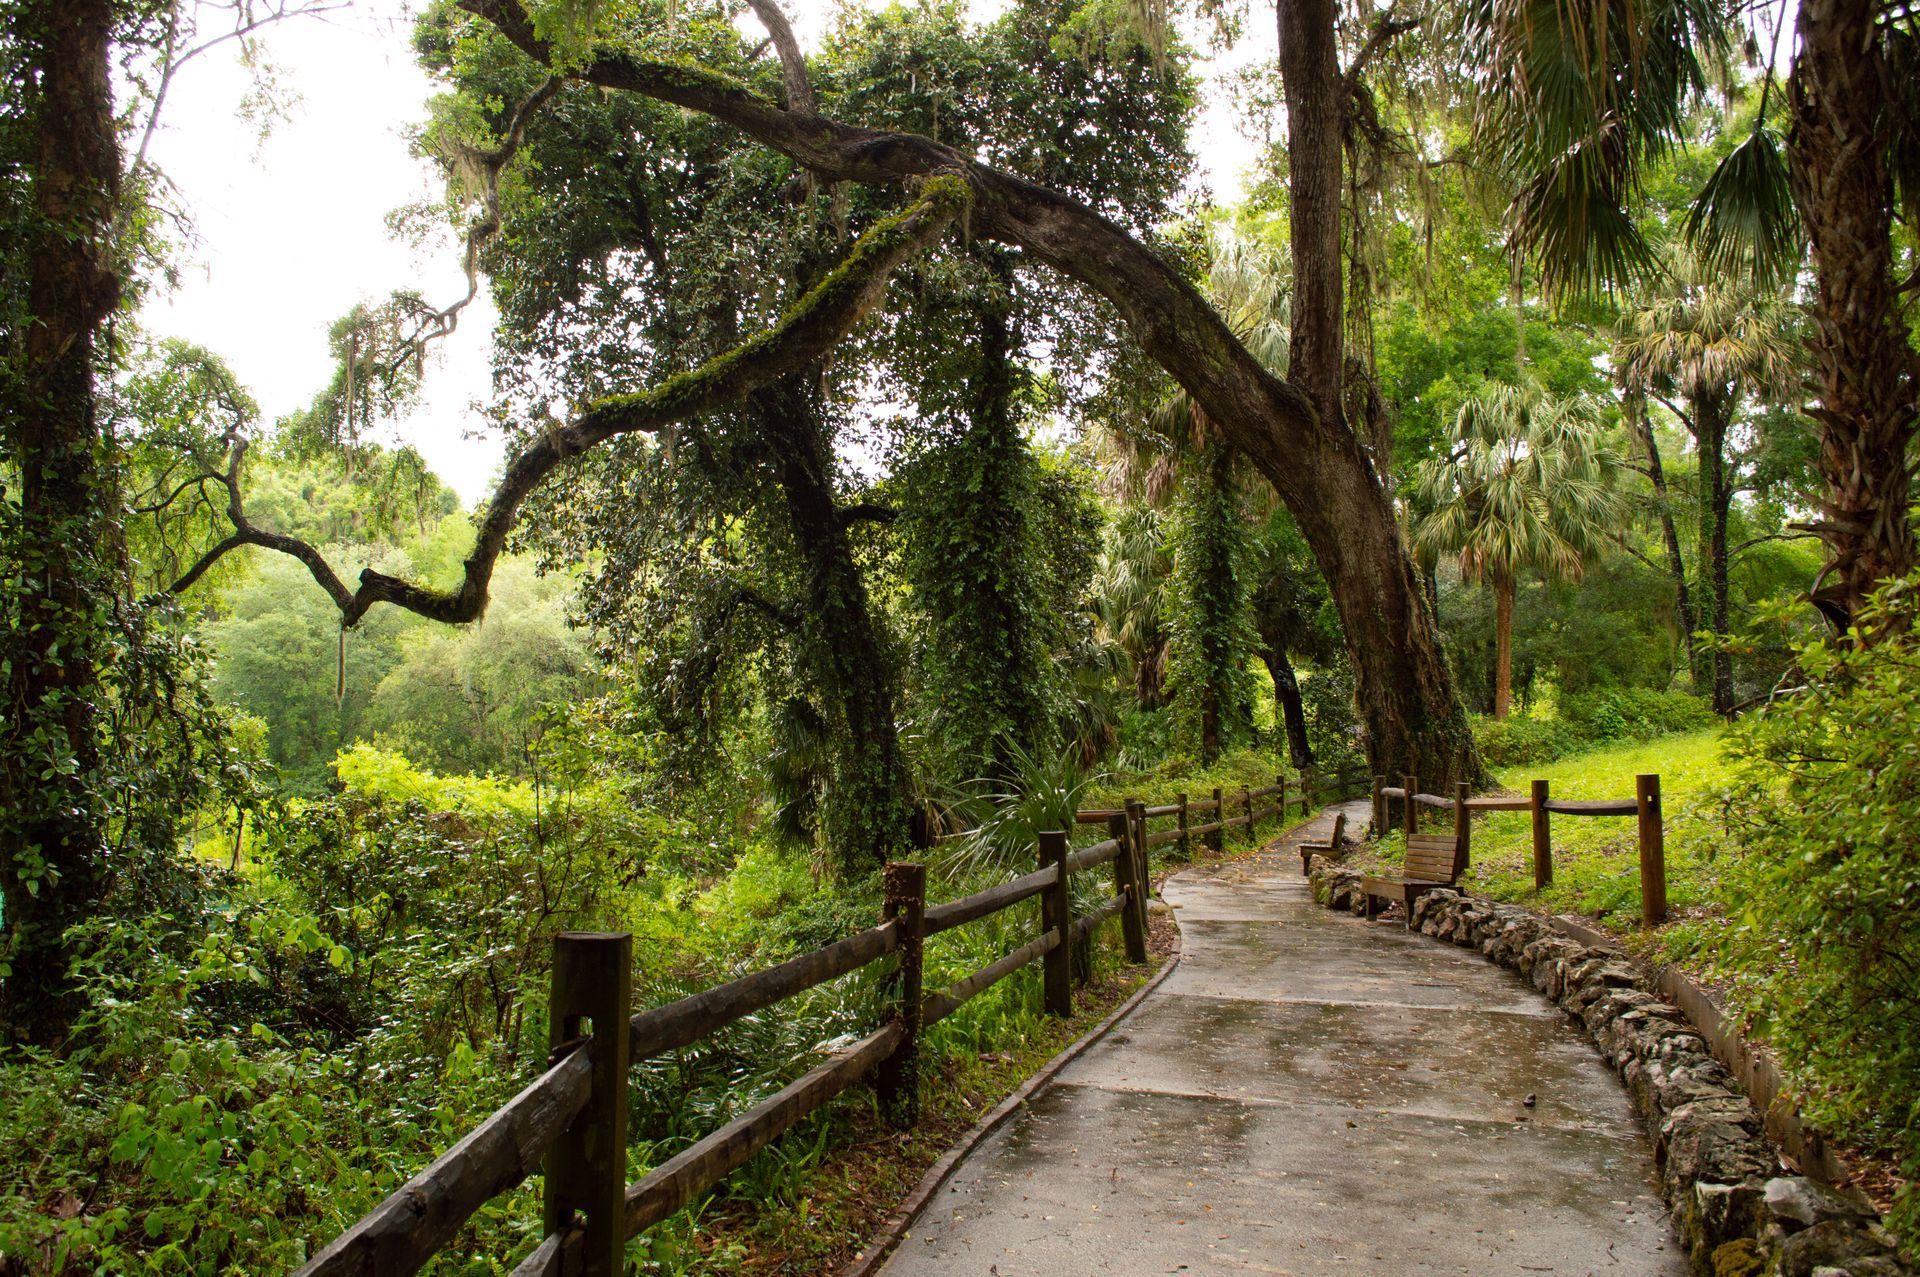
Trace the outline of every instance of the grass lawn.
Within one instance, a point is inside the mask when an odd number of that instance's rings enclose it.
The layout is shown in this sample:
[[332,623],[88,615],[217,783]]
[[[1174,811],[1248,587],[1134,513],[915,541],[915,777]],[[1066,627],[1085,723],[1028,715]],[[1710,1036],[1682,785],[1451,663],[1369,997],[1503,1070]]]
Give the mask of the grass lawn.
[[[1533,778],[1547,779],[1554,799],[1631,799],[1637,774],[1657,773],[1661,778],[1670,916],[1676,921],[1717,914],[1713,854],[1720,829],[1719,809],[1712,792],[1722,775],[1719,727],[1594,751],[1547,764],[1509,770],[1498,777],[1503,790],[1525,795]],[[1477,894],[1552,912],[1585,914],[1624,936],[1638,932],[1640,917],[1637,828],[1635,817],[1590,817],[1555,814],[1552,823],[1554,883],[1542,893],[1534,891],[1529,813],[1488,813],[1475,819],[1466,886]],[[1398,832],[1371,853],[1382,864],[1397,863],[1405,840]],[[1425,808],[1423,820],[1450,820],[1452,814]]]

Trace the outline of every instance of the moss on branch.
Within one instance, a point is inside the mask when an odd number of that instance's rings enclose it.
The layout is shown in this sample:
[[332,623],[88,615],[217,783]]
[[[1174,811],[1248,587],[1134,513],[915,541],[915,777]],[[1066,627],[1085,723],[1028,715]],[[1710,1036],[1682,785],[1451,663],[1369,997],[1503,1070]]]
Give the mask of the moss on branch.
[[[604,397],[587,406],[572,422],[541,434],[509,461],[497,490],[478,516],[475,549],[465,562],[462,584],[453,591],[436,591],[368,568],[350,596],[315,549],[292,538],[269,534],[246,523],[238,499],[236,458],[233,511],[236,533],[211,556],[215,558],[240,544],[259,545],[301,558],[340,607],[343,625],[353,626],[375,604],[387,602],[434,620],[455,624],[477,620],[485,610],[492,571],[527,496],[564,460],[621,434],[662,429],[674,422],[722,408],[781,376],[820,360],[879,303],[892,272],[939,237],[972,203],[971,186],[954,174],[929,177],[909,208],[876,224],[858,239],[844,261],[788,310],[773,328],[648,390]],[[205,567],[199,564],[175,589],[186,589]]]

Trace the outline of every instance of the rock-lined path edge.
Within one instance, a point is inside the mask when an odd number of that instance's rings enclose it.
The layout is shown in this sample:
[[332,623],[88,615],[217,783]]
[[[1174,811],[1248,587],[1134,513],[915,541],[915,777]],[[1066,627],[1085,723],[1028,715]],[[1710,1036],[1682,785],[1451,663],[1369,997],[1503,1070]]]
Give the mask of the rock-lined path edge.
[[1365,926],[1316,906],[1300,873],[1296,844],[1330,833],[1333,811],[1286,834],[1255,858],[1180,872],[1162,887],[1182,930],[1182,960],[1173,974],[961,1162],[881,1271],[894,1277],[1056,1277],[1232,1271],[1273,1274],[1611,1274],[1678,1277],[1688,1271],[1658,1195],[1650,1149],[1613,1070],[1547,999],[1509,972],[1395,926]]

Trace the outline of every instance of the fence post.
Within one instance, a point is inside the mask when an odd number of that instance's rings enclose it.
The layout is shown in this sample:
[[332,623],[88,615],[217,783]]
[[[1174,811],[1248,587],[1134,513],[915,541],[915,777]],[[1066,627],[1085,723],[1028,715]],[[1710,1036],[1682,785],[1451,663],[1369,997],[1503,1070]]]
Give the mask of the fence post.
[[1390,830],[1390,815],[1384,792],[1387,777],[1377,774],[1373,778],[1372,810],[1372,836],[1376,838],[1384,837]]
[[1225,824],[1226,812],[1222,788],[1214,787],[1212,791],[1212,798],[1214,806],[1215,828],[1209,838],[1211,849],[1217,853],[1223,853],[1225,848]]
[[1455,828],[1456,842],[1455,875],[1457,879],[1465,871],[1469,863],[1469,854],[1471,835],[1471,810],[1468,804],[1470,797],[1470,785],[1464,781],[1457,781],[1455,787],[1455,807],[1456,815]]
[[620,1277],[624,1265],[626,1164],[630,1048],[631,936],[625,933],[561,932],[554,939],[550,989],[549,1042],[554,1053],[591,1031],[591,1039],[581,1048],[590,1052],[592,1077],[588,1103],[549,1149],[545,1159],[544,1218],[548,1236],[569,1228],[577,1215],[583,1215],[582,1272],[590,1277]]
[[1532,823],[1532,843],[1533,865],[1536,890],[1543,890],[1552,883],[1553,877],[1550,836],[1550,813],[1547,808],[1550,795],[1549,781],[1545,779],[1534,779],[1531,783],[1530,808]]
[[1251,845],[1258,846],[1258,840],[1254,815],[1254,806],[1250,787],[1243,784],[1242,789],[1242,802],[1245,811],[1248,836]]
[[1039,834],[1039,858],[1041,867],[1054,869],[1056,879],[1040,895],[1042,931],[1054,931],[1058,937],[1056,945],[1043,958],[1043,988],[1046,1011],[1057,1016],[1070,1017],[1072,1012],[1071,967],[1071,901],[1066,861],[1068,836],[1064,831],[1046,831]]
[[1127,895],[1127,902],[1120,914],[1128,963],[1144,963],[1147,958],[1145,939],[1145,897],[1147,880],[1145,842],[1146,822],[1144,801],[1128,799],[1126,819],[1118,823],[1128,832],[1122,839],[1121,854],[1114,860],[1116,891]]
[[1178,810],[1177,818],[1179,835],[1178,843],[1182,860],[1191,860],[1191,847],[1188,829],[1189,825],[1188,796],[1183,792],[1176,795]]
[[1418,780],[1416,776],[1409,774],[1403,775],[1404,797],[1404,824],[1407,835],[1410,838],[1416,834],[1418,829],[1418,807],[1415,798],[1418,787]]
[[1664,843],[1659,774],[1644,774],[1636,777],[1636,795],[1638,810],[1640,864],[1643,925],[1651,927],[1665,923],[1667,915],[1666,881],[1664,857]]
[[894,1014],[903,1031],[900,1043],[877,1070],[876,1084],[882,1111],[898,1130],[916,1125],[922,1108],[919,1081],[919,1039],[922,1023],[924,928],[926,866],[908,862],[890,862],[883,868],[884,917],[898,923],[898,1000]]

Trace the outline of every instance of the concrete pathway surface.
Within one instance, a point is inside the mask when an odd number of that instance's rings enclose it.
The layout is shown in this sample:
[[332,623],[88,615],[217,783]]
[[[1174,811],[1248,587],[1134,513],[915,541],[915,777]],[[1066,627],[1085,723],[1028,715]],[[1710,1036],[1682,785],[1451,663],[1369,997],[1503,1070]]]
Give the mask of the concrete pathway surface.
[[1183,872],[1164,884],[1182,931],[1184,956],[1173,976],[968,1157],[932,1200],[883,1272],[891,1277],[1025,1277],[1222,1272],[1278,1274],[1616,1274],[1622,1277],[1680,1277],[1687,1272],[1655,1190],[1651,1154],[1620,1085],[1595,1050],[1541,995],[1476,954],[1317,907],[1301,879],[1295,842],[1328,834],[1331,813],[1249,861]]

